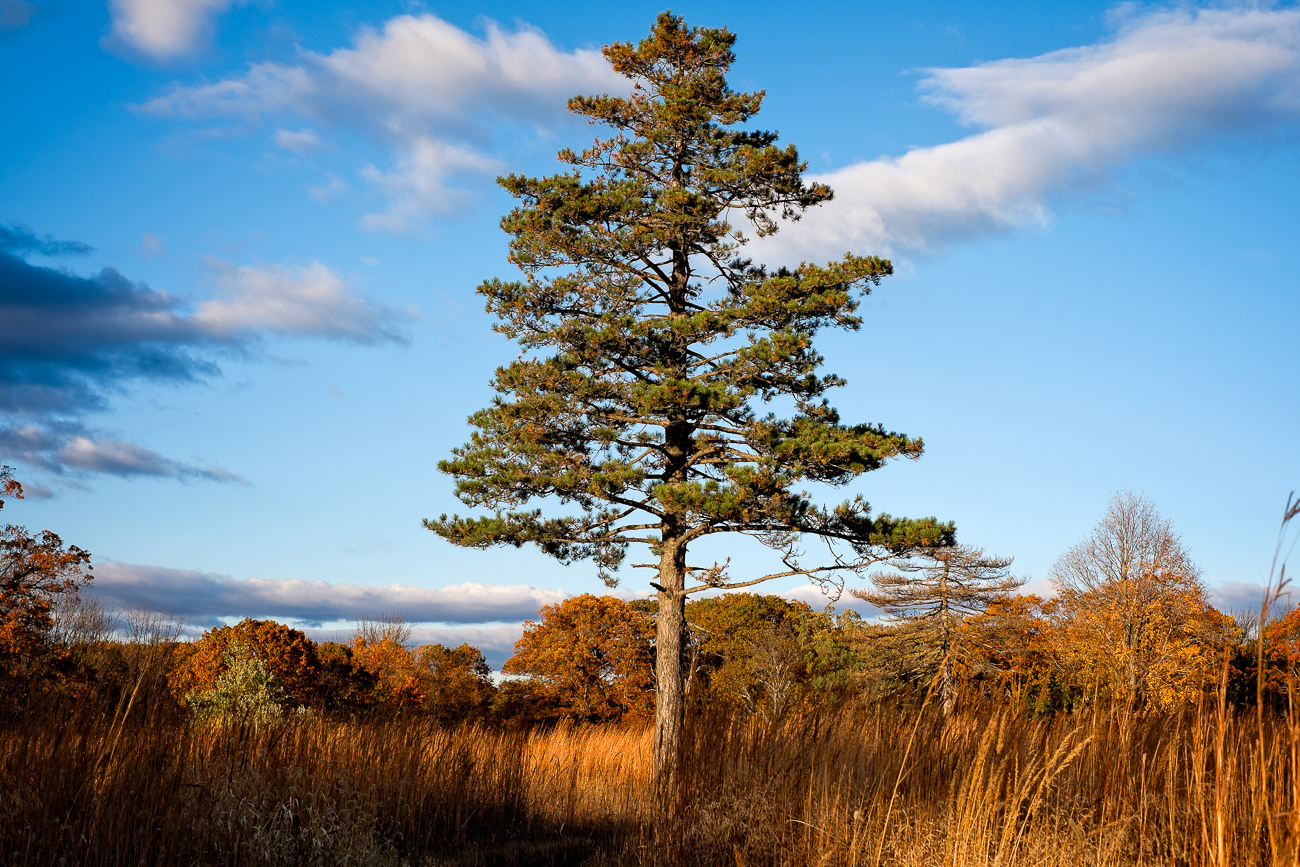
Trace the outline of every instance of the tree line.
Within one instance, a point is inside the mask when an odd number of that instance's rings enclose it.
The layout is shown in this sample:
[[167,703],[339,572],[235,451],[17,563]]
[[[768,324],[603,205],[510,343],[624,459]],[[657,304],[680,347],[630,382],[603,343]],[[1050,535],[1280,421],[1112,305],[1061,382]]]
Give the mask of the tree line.
[[[1011,561],[964,545],[896,559],[853,593],[881,612],[865,619],[851,610],[821,610],[779,596],[740,592],[693,599],[684,608],[686,635],[681,661],[686,702],[770,718],[863,700],[935,701],[945,713],[987,701],[1010,702],[1032,716],[1067,713],[1097,702],[1165,712],[1222,688],[1238,705],[1254,702],[1258,659],[1264,660],[1265,702],[1288,702],[1300,678],[1300,608],[1261,621],[1249,612],[1222,613],[1210,603],[1201,574],[1173,527],[1145,496],[1117,494],[1093,531],[1058,560],[1051,573],[1058,593],[1050,599],[1018,593],[1024,581],[1010,573]],[[315,642],[302,631],[268,619],[212,628],[196,641],[179,641],[179,624],[162,615],[136,611],[117,617],[83,594],[93,577],[88,553],[46,531],[34,534],[12,523],[0,529],[0,708],[10,717],[31,704],[64,698],[123,704],[139,700],[175,702],[199,719],[231,718],[266,721],[304,713],[354,720],[413,713],[447,724],[646,723],[655,715],[658,600],[582,594],[543,608],[525,627],[500,675],[494,675],[478,647],[412,646],[410,629],[398,615],[360,620],[349,640]],[[23,495],[10,467],[2,467],[0,481],[11,498]]]

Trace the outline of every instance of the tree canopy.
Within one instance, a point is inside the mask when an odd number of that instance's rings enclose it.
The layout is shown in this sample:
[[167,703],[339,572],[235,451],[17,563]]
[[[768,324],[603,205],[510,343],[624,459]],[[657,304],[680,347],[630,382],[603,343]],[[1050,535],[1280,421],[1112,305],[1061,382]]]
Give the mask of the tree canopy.
[[[427,520],[425,525],[458,546],[533,545],[564,562],[591,558],[612,585],[631,545],[646,545],[659,592],[657,759],[671,763],[680,719],[685,595],[705,589],[745,587],[776,577],[842,578],[887,553],[951,543],[955,529],[933,518],[910,520],[874,513],[861,495],[824,508],[799,486],[810,482],[841,486],[895,458],[919,458],[923,442],[873,423],[845,424],[824,396],[846,380],[824,370],[813,339],[822,328],[857,329],[859,300],[893,270],[884,258],[848,254],[831,264],[768,268],[743,255],[747,229],[760,236],[777,232],[779,221],[832,198],[829,187],[802,179],[806,166],[793,145],[778,146],[776,132],[738,128],[758,113],[764,94],[736,92],[726,83],[736,37],[725,29],[688,27],[682,19],[664,12],[644,41],[606,46],[605,58],[633,84],[630,95],[576,96],[568,108],[614,132],[585,149],[558,153],[567,170],[540,179],[510,174],[499,181],[520,202],[500,224],[510,237],[509,259],[523,279],[490,279],[478,287],[497,331],[521,345],[521,356],[495,372],[493,404],[471,416],[472,440],[439,466],[456,478],[457,497],[492,514]],[[783,565],[769,574],[731,578],[724,563],[690,563],[686,549],[698,540],[721,533],[744,534],[775,550]],[[827,543],[826,560],[807,562],[799,542],[810,535]],[[779,400],[793,409],[788,418],[760,410],[760,405]],[[538,500],[569,511],[544,516]]]

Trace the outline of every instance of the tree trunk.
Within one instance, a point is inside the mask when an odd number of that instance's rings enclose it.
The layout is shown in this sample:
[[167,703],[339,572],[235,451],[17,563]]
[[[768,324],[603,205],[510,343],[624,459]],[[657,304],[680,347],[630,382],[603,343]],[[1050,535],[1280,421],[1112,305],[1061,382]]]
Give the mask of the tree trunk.
[[951,565],[951,559],[944,559],[940,582],[941,604],[940,612],[942,635],[941,649],[943,654],[939,675],[939,689],[942,711],[945,717],[951,714],[955,705],[955,690],[952,677],[951,657],[952,653],[950,608],[950,596],[948,582]]
[[684,680],[683,653],[685,633],[685,545],[675,540],[664,540],[659,573],[662,590],[658,594],[658,611],[656,621],[656,698],[654,756],[654,771],[657,784],[666,792],[674,789],[677,781],[679,755],[684,718]]
[[955,689],[952,676],[952,669],[950,659],[946,656],[941,664],[939,689],[942,711],[945,717],[950,716],[955,708]]

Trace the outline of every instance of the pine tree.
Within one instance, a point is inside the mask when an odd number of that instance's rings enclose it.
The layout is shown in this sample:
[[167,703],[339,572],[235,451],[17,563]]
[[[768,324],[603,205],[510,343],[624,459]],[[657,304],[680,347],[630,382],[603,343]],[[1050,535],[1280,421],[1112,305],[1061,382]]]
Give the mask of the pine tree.
[[955,704],[954,662],[972,657],[974,635],[964,635],[960,629],[967,617],[983,614],[990,604],[1019,588],[1025,581],[1008,573],[1012,559],[987,556],[982,550],[965,545],[925,551],[918,556],[897,560],[892,565],[898,571],[874,573],[871,577],[876,591],[852,590],[853,595],[872,604],[887,615],[891,628],[884,635],[909,674],[934,674],[938,680],[938,696],[945,715],[951,713]]
[[[635,86],[630,96],[577,96],[568,108],[615,131],[586,150],[558,154],[569,170],[539,179],[511,174],[498,182],[521,202],[501,222],[523,280],[489,280],[478,288],[501,333],[521,344],[523,355],[495,373],[493,405],[472,415],[473,439],[439,467],[456,478],[458,498],[493,515],[426,520],[427,527],[455,544],[476,547],[532,543],[563,562],[592,558],[611,586],[630,544],[649,546],[657,591],[655,762],[661,781],[673,778],[682,722],[684,605],[687,594],[712,588],[743,587],[786,575],[831,579],[862,569],[884,552],[951,543],[952,525],[873,514],[861,496],[829,509],[816,505],[795,485],[809,481],[841,486],[897,457],[919,458],[922,441],[869,424],[845,425],[822,396],[845,380],[824,373],[812,339],[822,327],[858,329],[858,300],[893,270],[886,259],[849,255],[832,264],[770,270],[741,256],[746,237],[729,219],[745,218],[760,237],[777,232],[778,222],[832,197],[827,186],[803,182],[804,165],[793,146],[777,147],[775,133],[737,129],[758,111],[764,94],[733,92],[726,82],[735,36],[724,29],[692,28],[665,12],[644,41],[607,46],[604,57]],[[687,560],[688,545],[719,532],[747,534],[778,552],[784,566],[771,574],[733,581],[724,565],[694,565]],[[820,537],[831,547],[830,563],[808,564],[797,546],[804,536]],[[789,419],[759,413],[754,404],[781,398],[794,405]],[[569,507],[575,514],[545,518],[532,500]]]

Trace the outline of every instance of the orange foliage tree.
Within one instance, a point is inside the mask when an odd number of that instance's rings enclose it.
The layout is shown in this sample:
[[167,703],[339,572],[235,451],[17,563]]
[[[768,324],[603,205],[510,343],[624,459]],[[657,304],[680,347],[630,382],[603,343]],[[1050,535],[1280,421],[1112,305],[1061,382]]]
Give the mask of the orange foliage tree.
[[1294,702],[1297,697],[1297,689],[1300,685],[1300,608],[1294,608],[1283,618],[1266,626],[1263,632],[1265,673],[1265,687],[1271,692],[1283,697],[1289,702]]
[[482,653],[476,648],[466,643],[454,648],[448,648],[439,644],[424,645],[416,651],[420,681],[425,697],[423,710],[428,715],[442,722],[454,722],[483,718],[491,709],[496,690],[491,678],[491,670]]
[[[0,527],[0,698],[11,710],[31,685],[45,673],[45,663],[51,647],[50,637],[53,626],[52,605],[59,596],[77,594],[91,579],[89,553],[75,546],[65,546],[59,536],[48,530],[33,535],[22,526],[7,524]],[[0,464],[0,494],[18,499],[23,497],[22,485],[14,479],[12,467]]]
[[321,667],[314,642],[302,632],[274,621],[248,618],[233,626],[224,626],[207,631],[195,645],[183,663],[173,673],[171,681],[173,691],[179,698],[212,690],[225,672],[231,658],[232,646],[239,645],[245,647],[265,663],[271,676],[284,693],[286,701],[293,706],[315,706],[320,700]]
[[954,664],[954,673],[965,688],[991,697],[998,696],[1010,699],[1032,716],[1051,715],[1072,705],[1075,696],[1063,677],[1057,655],[1058,641],[1053,620],[1058,603],[1032,594],[1022,594],[993,599],[981,613],[968,617],[959,628],[961,639],[970,652]]
[[1147,497],[1124,492],[1111,498],[1107,511],[1089,536],[1065,553],[1053,567],[1052,577],[1060,595],[1056,617],[1059,655],[1081,688],[1143,707],[1168,708],[1197,694],[1212,674],[1221,649],[1232,633],[1232,620],[1210,606],[1200,574],[1170,522],[1159,515]]
[[391,712],[415,709],[423,705],[425,694],[416,659],[399,638],[389,635],[377,637],[364,635],[355,636],[351,647],[353,664],[368,672],[375,678],[374,694],[376,706]]
[[538,621],[526,621],[524,634],[515,645],[513,656],[504,664],[504,673],[529,677],[534,698],[554,716],[589,722],[626,719],[647,720],[653,714],[654,690],[653,660],[655,621],[641,604],[624,602],[614,597],[585,594],[540,609]]

